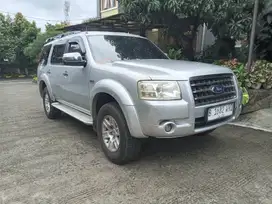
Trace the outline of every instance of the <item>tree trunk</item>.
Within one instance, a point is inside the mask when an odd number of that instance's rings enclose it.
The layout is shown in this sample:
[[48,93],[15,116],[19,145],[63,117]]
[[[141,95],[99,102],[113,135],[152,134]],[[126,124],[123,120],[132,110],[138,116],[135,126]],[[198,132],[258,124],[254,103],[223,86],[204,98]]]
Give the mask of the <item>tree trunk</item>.
[[187,51],[188,57],[187,56],[188,60],[193,61],[194,61],[195,57],[195,40],[197,35],[198,25],[198,21],[196,21],[196,22],[193,29],[192,30],[191,38],[188,41],[188,47]]
[[145,26],[141,26],[140,29],[140,36],[145,37],[146,37],[146,30]]

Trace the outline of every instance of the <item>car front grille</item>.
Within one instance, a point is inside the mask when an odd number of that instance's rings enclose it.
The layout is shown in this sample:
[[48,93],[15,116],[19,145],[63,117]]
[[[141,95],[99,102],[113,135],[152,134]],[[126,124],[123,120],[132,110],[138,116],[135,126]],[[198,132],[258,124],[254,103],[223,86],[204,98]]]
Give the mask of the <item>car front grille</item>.
[[[232,74],[219,74],[215,75],[211,75],[199,76],[190,78],[190,83],[193,95],[194,96],[195,106],[199,106],[211,104],[228,100],[233,99],[236,97],[236,92],[235,85]],[[222,93],[217,93],[213,91],[213,88],[217,86],[218,87],[219,86],[223,88],[223,89]]]

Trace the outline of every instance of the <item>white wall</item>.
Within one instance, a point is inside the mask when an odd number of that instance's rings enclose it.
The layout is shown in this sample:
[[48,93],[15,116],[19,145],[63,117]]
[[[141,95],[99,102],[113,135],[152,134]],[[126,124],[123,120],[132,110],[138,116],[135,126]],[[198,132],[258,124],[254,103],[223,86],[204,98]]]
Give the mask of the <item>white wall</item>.
[[[201,25],[202,26],[199,26],[196,42],[196,53],[201,52],[201,49],[203,45],[203,50],[204,50],[209,46],[214,44],[216,39],[216,38],[212,33],[211,31],[206,29]],[[204,33],[203,34],[203,29],[206,32]],[[203,37],[204,34],[204,39]]]

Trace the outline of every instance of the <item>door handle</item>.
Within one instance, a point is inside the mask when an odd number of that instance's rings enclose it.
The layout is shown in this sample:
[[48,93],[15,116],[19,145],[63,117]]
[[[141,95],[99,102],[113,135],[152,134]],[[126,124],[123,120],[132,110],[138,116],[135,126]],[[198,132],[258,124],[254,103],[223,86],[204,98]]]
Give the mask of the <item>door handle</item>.
[[67,77],[68,76],[68,72],[66,70],[63,74],[63,76]]
[[51,74],[51,71],[49,70],[48,69],[47,74]]

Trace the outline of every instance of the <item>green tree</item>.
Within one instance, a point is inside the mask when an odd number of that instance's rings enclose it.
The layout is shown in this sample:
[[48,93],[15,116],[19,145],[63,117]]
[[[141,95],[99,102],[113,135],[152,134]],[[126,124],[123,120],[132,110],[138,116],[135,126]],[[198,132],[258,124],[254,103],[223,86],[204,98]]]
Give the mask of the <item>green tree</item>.
[[260,25],[258,31],[256,35],[256,51],[257,55],[256,57],[260,59],[264,59],[270,61],[272,61],[272,3],[270,0],[265,6],[265,8],[261,15],[260,21]]
[[51,37],[55,36],[61,33],[61,31],[51,31],[51,30],[49,31],[44,33],[40,33],[35,40],[31,43],[24,49],[24,53],[29,59],[32,65],[33,64],[37,64],[37,63],[39,59],[39,55],[46,40],[47,39]]
[[[17,13],[13,19],[9,16],[5,16],[0,13],[0,63],[5,63],[14,65],[21,69],[29,67],[29,59],[25,56],[24,51],[25,47],[36,39],[37,35],[40,31],[36,26],[35,22],[29,22],[21,13]],[[27,70],[24,71],[27,72]]]
[[67,26],[68,26],[70,25],[65,22],[60,22],[62,23],[52,24],[48,23],[45,25],[46,31],[47,32],[59,30]]
[[45,32],[41,33],[39,33],[36,39],[26,47],[25,46],[24,53],[29,59],[32,64],[37,64],[37,61],[38,63],[40,53],[44,44],[47,39],[57,35],[63,32],[63,31],[60,30],[69,24],[66,23],[64,22],[60,22],[62,23],[52,24],[47,23],[45,26]]
[[16,57],[16,53],[15,51],[16,47],[16,43],[15,40],[11,34],[12,29],[11,28],[12,19],[8,16],[3,16],[5,15],[0,14],[0,63],[2,63],[6,61],[10,63],[15,61]]
[[62,23],[52,24],[47,23],[45,26],[45,32],[41,33],[38,34],[35,40],[31,43],[30,42],[26,48],[25,46],[24,53],[28,58],[32,65],[33,64],[37,64],[37,63],[39,59],[39,55],[46,40],[63,32],[59,30],[63,28],[66,26],[68,26],[68,24],[61,22]]
[[[226,43],[230,43],[232,48],[234,48],[235,40],[248,38],[252,22],[252,13],[254,4],[254,0],[133,0],[135,1],[127,0],[120,0],[120,3],[125,15],[125,19],[140,22],[143,32],[153,23],[160,23],[168,25],[167,33],[175,39],[176,43],[179,47],[183,47],[184,53],[188,59],[193,59],[195,54],[193,49],[199,25],[206,23],[213,33],[218,39],[226,39]],[[260,1],[260,11],[264,8],[265,3],[271,0]]]
[[197,34],[198,29],[200,25],[204,22],[205,18],[211,18],[214,14],[216,7],[220,0],[136,0],[132,1],[128,0],[121,0],[121,5],[127,20],[135,21],[135,20],[141,23],[142,33],[153,23],[164,24],[168,26],[167,33],[170,36],[174,37],[177,45],[185,50],[186,57],[192,60],[194,57],[194,51],[193,47]]
[[29,61],[27,57],[25,56],[24,51],[25,47],[26,47],[36,39],[37,35],[40,31],[37,27],[35,22],[29,22],[21,13],[17,13],[11,25],[11,35],[16,43],[16,50],[15,48],[16,53],[16,57],[15,62],[20,68],[24,68],[28,66],[30,62]]

